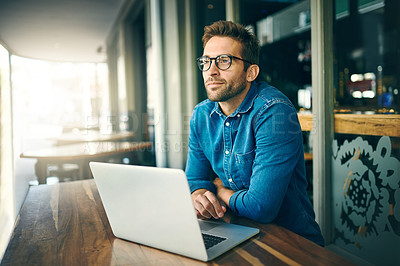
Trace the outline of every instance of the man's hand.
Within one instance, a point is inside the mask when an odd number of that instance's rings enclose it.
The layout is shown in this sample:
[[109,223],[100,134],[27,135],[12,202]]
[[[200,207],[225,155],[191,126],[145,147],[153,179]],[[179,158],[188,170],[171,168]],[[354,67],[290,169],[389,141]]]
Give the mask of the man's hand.
[[222,218],[227,210],[225,204],[220,202],[218,198],[217,198],[215,194],[205,189],[200,189],[192,192],[192,197],[194,204],[195,210],[196,208],[198,218],[203,219],[208,219],[212,217],[216,219]]

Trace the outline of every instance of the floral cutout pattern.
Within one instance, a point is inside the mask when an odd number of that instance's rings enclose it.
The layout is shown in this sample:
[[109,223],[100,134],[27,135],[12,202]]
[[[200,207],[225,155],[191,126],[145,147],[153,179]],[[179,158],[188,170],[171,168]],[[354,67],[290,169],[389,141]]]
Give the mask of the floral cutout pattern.
[[332,180],[333,196],[334,240],[336,244],[356,255],[375,263],[385,262],[390,264],[396,261],[400,261],[400,209],[400,161],[392,156],[392,147],[390,137],[385,136],[380,138],[375,148],[366,140],[360,137],[350,141],[346,140],[340,147],[336,139],[333,144],[333,175]]

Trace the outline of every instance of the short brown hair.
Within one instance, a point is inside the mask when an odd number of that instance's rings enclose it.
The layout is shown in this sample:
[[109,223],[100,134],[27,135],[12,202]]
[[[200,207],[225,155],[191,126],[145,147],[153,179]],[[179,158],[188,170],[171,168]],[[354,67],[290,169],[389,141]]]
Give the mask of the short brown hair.
[[[228,21],[217,21],[210,25],[204,27],[204,34],[202,38],[203,48],[204,48],[206,44],[212,37],[216,36],[229,37],[241,43],[242,49],[242,58],[251,62],[258,65],[259,64],[259,60],[260,46],[257,37],[242,25]],[[245,63],[245,69],[246,71],[249,65]]]

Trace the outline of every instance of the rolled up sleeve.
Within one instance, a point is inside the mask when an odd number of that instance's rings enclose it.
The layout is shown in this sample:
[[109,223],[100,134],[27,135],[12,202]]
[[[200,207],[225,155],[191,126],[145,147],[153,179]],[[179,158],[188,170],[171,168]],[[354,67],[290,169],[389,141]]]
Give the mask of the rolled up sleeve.
[[188,151],[188,157],[186,165],[186,173],[188,180],[191,193],[199,189],[206,189],[216,194],[216,189],[210,178],[213,172],[209,161],[205,155],[198,138],[197,134],[196,119],[195,120],[196,112],[196,108],[190,122],[190,129]]
[[291,180],[294,174],[295,168],[300,158],[303,154],[301,129],[297,119],[297,114],[293,108],[284,103],[277,103],[270,106],[265,106],[256,118],[254,132],[256,145],[255,154],[250,181],[249,189],[236,191],[231,197],[229,201],[230,207],[235,214],[249,218],[262,223],[268,223],[274,220],[277,216]]

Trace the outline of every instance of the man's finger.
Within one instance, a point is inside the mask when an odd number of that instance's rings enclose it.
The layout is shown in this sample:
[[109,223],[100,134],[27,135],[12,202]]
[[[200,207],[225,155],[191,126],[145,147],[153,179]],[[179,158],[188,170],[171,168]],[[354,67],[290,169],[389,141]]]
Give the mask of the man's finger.
[[[199,197],[198,196],[198,201],[202,206],[206,212],[207,212],[213,217],[217,219],[218,217],[217,213],[213,204],[210,200],[210,198],[204,194]],[[205,214],[202,211],[204,210],[200,208],[199,212],[203,215]]]
[[204,195],[207,199],[209,203],[207,210],[209,210],[209,211],[214,218],[217,219],[223,217],[224,213],[224,212],[217,197],[213,193],[208,191],[209,192],[204,193]]
[[199,200],[196,199],[194,202],[194,206],[197,212],[198,216],[198,218],[202,218],[207,219],[211,218],[211,214],[208,211]]

